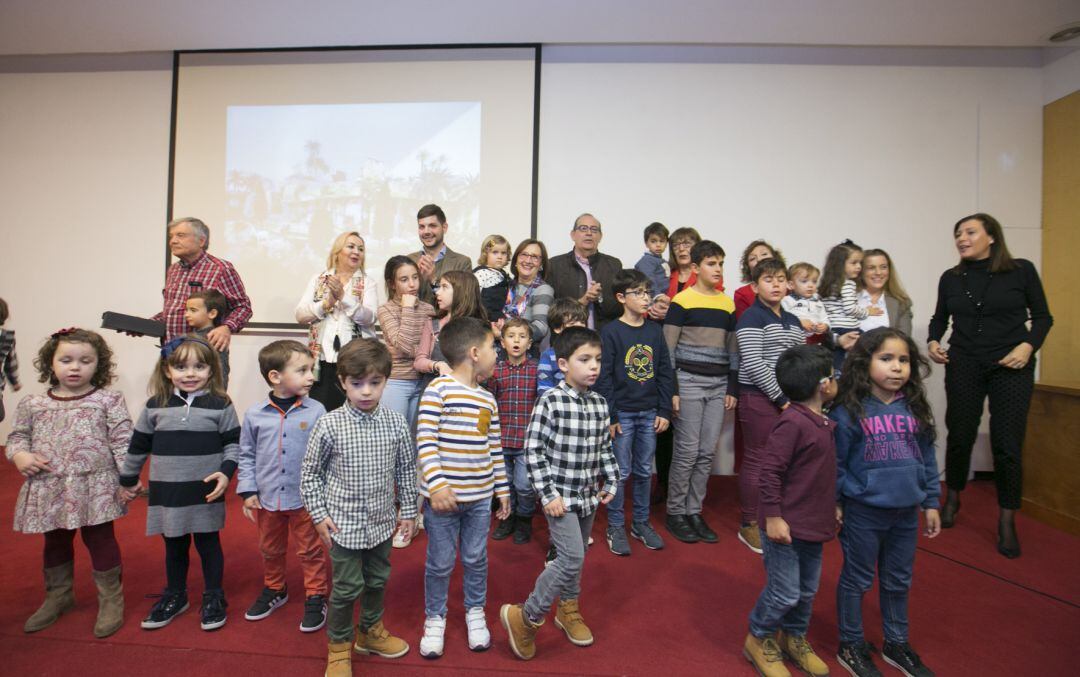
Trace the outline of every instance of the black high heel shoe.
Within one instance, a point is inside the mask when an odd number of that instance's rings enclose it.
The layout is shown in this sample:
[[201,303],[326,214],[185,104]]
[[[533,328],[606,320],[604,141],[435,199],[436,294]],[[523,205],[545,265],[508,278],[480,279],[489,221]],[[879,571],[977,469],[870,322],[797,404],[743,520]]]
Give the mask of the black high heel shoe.
[[1000,554],[1009,559],[1015,559],[1021,556],[1021,550],[1015,527],[1015,523],[1011,521],[999,521],[998,530],[998,538],[997,549]]
[[960,509],[960,502],[958,493],[954,501],[950,499],[952,495],[950,491],[950,496],[946,501],[941,512],[941,527],[944,529],[951,528],[955,525],[956,516]]

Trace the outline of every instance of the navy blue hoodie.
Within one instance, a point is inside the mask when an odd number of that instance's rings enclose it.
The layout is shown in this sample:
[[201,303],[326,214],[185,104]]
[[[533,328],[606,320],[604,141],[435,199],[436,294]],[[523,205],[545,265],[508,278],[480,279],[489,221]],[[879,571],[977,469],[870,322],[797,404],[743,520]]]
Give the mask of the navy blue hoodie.
[[892,509],[919,506],[925,509],[939,508],[940,484],[938,467],[933,442],[927,436],[918,432],[919,424],[908,408],[906,399],[900,394],[888,405],[871,395],[862,401],[863,415],[856,421],[844,406],[834,408],[829,415],[836,422],[837,478],[836,487],[838,502],[842,499],[854,500],[874,507]]

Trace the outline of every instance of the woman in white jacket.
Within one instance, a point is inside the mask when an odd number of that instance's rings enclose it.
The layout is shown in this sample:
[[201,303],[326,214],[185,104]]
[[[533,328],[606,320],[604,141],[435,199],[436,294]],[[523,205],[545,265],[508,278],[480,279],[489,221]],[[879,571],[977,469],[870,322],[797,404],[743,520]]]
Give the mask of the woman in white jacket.
[[376,312],[378,301],[375,281],[366,275],[364,268],[365,246],[363,238],[357,232],[347,232],[338,236],[333,242],[327,262],[327,270],[315,275],[308,284],[296,308],[295,314],[297,322],[310,325],[309,348],[315,358],[316,382],[309,395],[323,404],[328,411],[341,406],[344,402],[344,394],[339,385],[336,375],[337,354],[340,348],[357,336],[375,338]]

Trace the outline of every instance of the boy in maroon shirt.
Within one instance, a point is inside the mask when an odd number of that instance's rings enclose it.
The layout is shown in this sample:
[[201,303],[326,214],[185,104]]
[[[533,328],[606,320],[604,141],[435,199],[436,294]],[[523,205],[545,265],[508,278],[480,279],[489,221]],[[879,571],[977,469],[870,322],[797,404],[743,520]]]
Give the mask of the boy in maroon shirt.
[[801,345],[787,349],[777,360],[776,375],[780,388],[790,401],[773,429],[762,454],[759,482],[759,524],[765,525],[762,541],[767,582],[749,618],[750,631],[744,643],[744,655],[765,677],[788,677],[790,673],[782,662],[785,654],[809,675],[828,676],[828,667],[813,651],[806,639],[812,604],[820,579],[823,543],[834,538],[838,527],[835,496],[836,469],[835,424],[822,413],[822,406],[837,394],[830,352],[818,345]]

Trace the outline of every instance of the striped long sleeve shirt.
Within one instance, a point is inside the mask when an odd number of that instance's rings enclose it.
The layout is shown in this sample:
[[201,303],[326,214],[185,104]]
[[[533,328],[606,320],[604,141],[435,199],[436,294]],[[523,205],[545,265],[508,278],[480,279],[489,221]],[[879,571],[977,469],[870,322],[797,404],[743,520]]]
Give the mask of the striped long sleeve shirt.
[[847,280],[842,284],[839,297],[821,298],[827,313],[830,326],[833,332],[843,333],[850,330],[859,328],[860,320],[867,318],[867,310],[859,306],[856,284],[854,280]]
[[757,299],[741,316],[737,324],[736,333],[739,355],[739,368],[738,375],[741,392],[755,388],[779,406],[789,401],[779,387],[775,372],[776,363],[782,353],[788,348],[805,343],[805,334],[797,317],[781,308],[778,314]]
[[492,394],[482,387],[470,387],[449,376],[440,376],[432,381],[422,394],[417,423],[418,466],[421,474],[421,494],[426,497],[449,486],[458,501],[469,502],[509,496],[509,486],[505,471],[497,403]]

